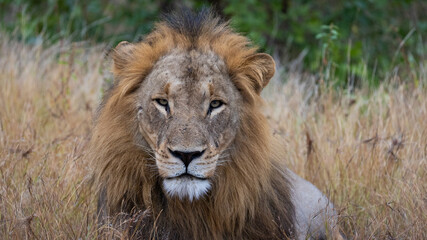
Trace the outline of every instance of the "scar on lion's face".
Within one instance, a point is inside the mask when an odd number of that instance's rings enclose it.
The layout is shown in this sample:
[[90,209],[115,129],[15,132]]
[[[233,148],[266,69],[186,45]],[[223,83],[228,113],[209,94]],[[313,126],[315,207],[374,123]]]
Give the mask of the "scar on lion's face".
[[241,103],[241,97],[230,79],[225,63],[219,56],[212,52],[174,50],[160,59],[155,65],[143,83],[138,94],[138,113],[139,129],[155,153],[156,164],[159,174],[163,180],[163,189],[171,196],[176,196],[180,198],[197,199],[209,191],[211,184],[210,180],[214,175],[217,166],[226,160],[226,153],[227,147],[234,138],[238,127],[238,107]]

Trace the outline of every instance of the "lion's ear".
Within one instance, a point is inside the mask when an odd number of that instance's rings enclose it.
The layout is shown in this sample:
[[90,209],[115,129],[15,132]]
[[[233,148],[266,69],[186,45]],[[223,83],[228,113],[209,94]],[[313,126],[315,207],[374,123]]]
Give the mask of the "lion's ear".
[[126,41],[121,41],[113,50],[113,56],[114,72],[117,74],[121,72],[131,60],[135,47],[135,45]]
[[257,94],[260,94],[263,88],[268,84],[270,80],[273,76],[275,72],[275,63],[272,57],[265,53],[257,53],[248,57],[245,61],[245,65],[244,69],[246,75],[253,81],[252,85]]

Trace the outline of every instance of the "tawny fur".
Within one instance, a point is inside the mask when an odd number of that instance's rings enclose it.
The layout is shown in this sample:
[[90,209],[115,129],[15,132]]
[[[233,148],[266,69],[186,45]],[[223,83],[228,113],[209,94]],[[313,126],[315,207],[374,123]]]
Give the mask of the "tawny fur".
[[[134,219],[133,223],[128,225],[131,236],[143,238],[178,239],[280,239],[293,238],[295,233],[295,210],[292,202],[290,185],[283,162],[275,151],[270,129],[266,120],[259,110],[262,101],[259,94],[274,73],[274,67],[267,56],[258,54],[247,38],[235,33],[224,23],[209,13],[202,13],[193,33],[169,23],[179,19],[173,17],[168,21],[158,23],[154,31],[141,42],[135,44],[121,43],[113,52],[115,83],[102,105],[96,118],[88,155],[93,163],[96,189],[100,196],[100,215],[113,217],[120,213],[125,213],[121,219]],[[197,201],[180,200],[167,198],[161,188],[161,179],[153,169],[155,162],[149,150],[140,146],[148,146],[147,140],[141,133],[138,127],[136,99],[137,91],[158,60],[175,49],[185,51],[196,50],[202,53],[212,51],[222,58],[226,65],[231,80],[242,96],[243,101],[239,115],[240,125],[228,151],[230,161],[224,166],[219,168],[212,188],[207,196]]]

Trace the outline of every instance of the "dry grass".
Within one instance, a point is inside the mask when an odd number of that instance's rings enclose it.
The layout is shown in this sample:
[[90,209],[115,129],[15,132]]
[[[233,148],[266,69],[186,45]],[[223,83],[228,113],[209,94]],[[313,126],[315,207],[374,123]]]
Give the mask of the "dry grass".
[[[417,88],[379,89],[368,98],[362,93],[340,96],[325,89],[315,89],[313,84],[299,84],[301,76],[296,73],[285,75],[290,80],[284,85],[274,81],[264,93],[267,102],[265,110],[277,135],[283,139],[290,168],[314,183],[332,199],[341,214],[341,228],[349,239],[427,239],[427,217],[427,91]],[[96,238],[96,225],[94,220],[95,204],[94,197],[86,188],[90,171],[88,162],[84,158],[86,145],[90,134],[92,115],[102,94],[102,87],[106,79],[111,79],[102,47],[87,48],[64,43],[46,48],[35,46],[29,47],[4,38],[0,40],[0,239],[59,239]]]

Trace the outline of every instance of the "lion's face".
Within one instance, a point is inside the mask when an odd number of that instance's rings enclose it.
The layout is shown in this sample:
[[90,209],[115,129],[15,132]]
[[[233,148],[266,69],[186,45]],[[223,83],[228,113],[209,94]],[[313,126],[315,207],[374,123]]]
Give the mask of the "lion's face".
[[229,78],[226,66],[222,59],[212,52],[203,53],[196,50],[187,51],[181,50],[175,50],[160,59],[154,66],[151,72],[146,78],[139,89],[137,102],[138,112],[139,130],[149,144],[155,158],[158,173],[162,179],[163,189],[168,196],[191,200],[197,199],[209,191],[217,166],[226,160],[227,148],[235,137],[239,122],[239,106],[242,100],[238,91]]

